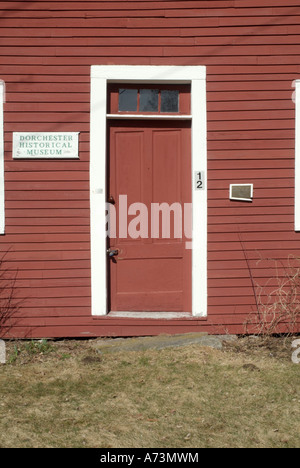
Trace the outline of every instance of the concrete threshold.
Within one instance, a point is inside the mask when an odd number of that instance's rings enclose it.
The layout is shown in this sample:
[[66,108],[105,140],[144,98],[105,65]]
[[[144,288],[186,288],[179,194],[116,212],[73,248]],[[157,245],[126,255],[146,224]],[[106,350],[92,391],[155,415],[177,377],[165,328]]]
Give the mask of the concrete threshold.
[[143,319],[154,319],[158,320],[161,319],[168,320],[186,318],[192,318],[192,314],[187,312],[146,312],[116,311],[112,311],[108,313],[108,317],[126,318]]

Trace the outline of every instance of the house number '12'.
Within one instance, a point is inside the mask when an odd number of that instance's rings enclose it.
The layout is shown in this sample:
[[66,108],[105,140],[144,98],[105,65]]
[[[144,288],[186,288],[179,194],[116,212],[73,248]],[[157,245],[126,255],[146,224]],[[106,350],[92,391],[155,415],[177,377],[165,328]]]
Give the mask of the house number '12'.
[[205,175],[203,171],[195,171],[195,190],[203,190],[205,188],[204,185]]

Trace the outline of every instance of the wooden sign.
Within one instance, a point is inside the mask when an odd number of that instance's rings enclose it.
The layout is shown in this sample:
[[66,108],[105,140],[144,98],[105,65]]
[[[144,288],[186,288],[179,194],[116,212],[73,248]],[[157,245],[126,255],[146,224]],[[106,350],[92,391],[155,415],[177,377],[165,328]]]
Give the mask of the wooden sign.
[[36,132],[32,133],[23,133],[15,132],[13,135],[13,159],[74,159],[79,158],[79,133],[65,133],[61,132],[41,133]]

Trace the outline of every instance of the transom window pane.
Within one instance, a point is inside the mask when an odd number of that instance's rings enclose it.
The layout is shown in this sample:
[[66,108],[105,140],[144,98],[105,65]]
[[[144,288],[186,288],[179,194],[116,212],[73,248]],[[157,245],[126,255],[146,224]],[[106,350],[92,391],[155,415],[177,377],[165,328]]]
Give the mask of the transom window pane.
[[150,112],[157,113],[189,113],[189,105],[188,101],[189,97],[188,93],[184,93],[179,89],[164,89],[154,89],[150,87],[139,88],[135,89],[133,85],[126,88],[117,88],[118,95],[112,94],[112,96],[116,96],[115,101],[111,101],[110,105],[114,102],[113,106],[116,112],[121,112],[144,113]]
[[129,111],[136,112],[137,110],[138,94],[138,90],[136,89],[119,89],[119,111]]
[[179,112],[179,91],[177,90],[162,90],[161,93],[161,112]]
[[153,112],[158,112],[159,108],[159,90],[157,89],[141,89],[140,92],[140,111]]

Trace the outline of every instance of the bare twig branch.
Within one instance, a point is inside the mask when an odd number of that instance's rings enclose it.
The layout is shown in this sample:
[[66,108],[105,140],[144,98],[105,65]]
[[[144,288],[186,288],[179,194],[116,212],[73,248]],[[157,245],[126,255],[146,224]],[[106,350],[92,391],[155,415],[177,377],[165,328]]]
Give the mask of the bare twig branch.
[[[251,331],[260,335],[268,336],[281,333],[292,335],[298,332],[300,321],[300,259],[290,256],[287,258],[287,266],[280,261],[271,258],[266,259],[274,265],[270,271],[274,272],[264,286],[257,285],[255,289],[255,293],[257,308],[257,313],[250,316],[245,325],[247,332]],[[276,282],[276,287],[270,291],[270,284]],[[278,263],[280,263],[283,274],[279,272]]]
[[5,257],[7,253],[6,251],[0,260],[0,337],[4,336],[11,327],[12,327],[16,320],[16,316],[20,306],[21,300],[16,299],[16,287],[17,271],[12,271],[8,268],[6,268],[5,261]]

